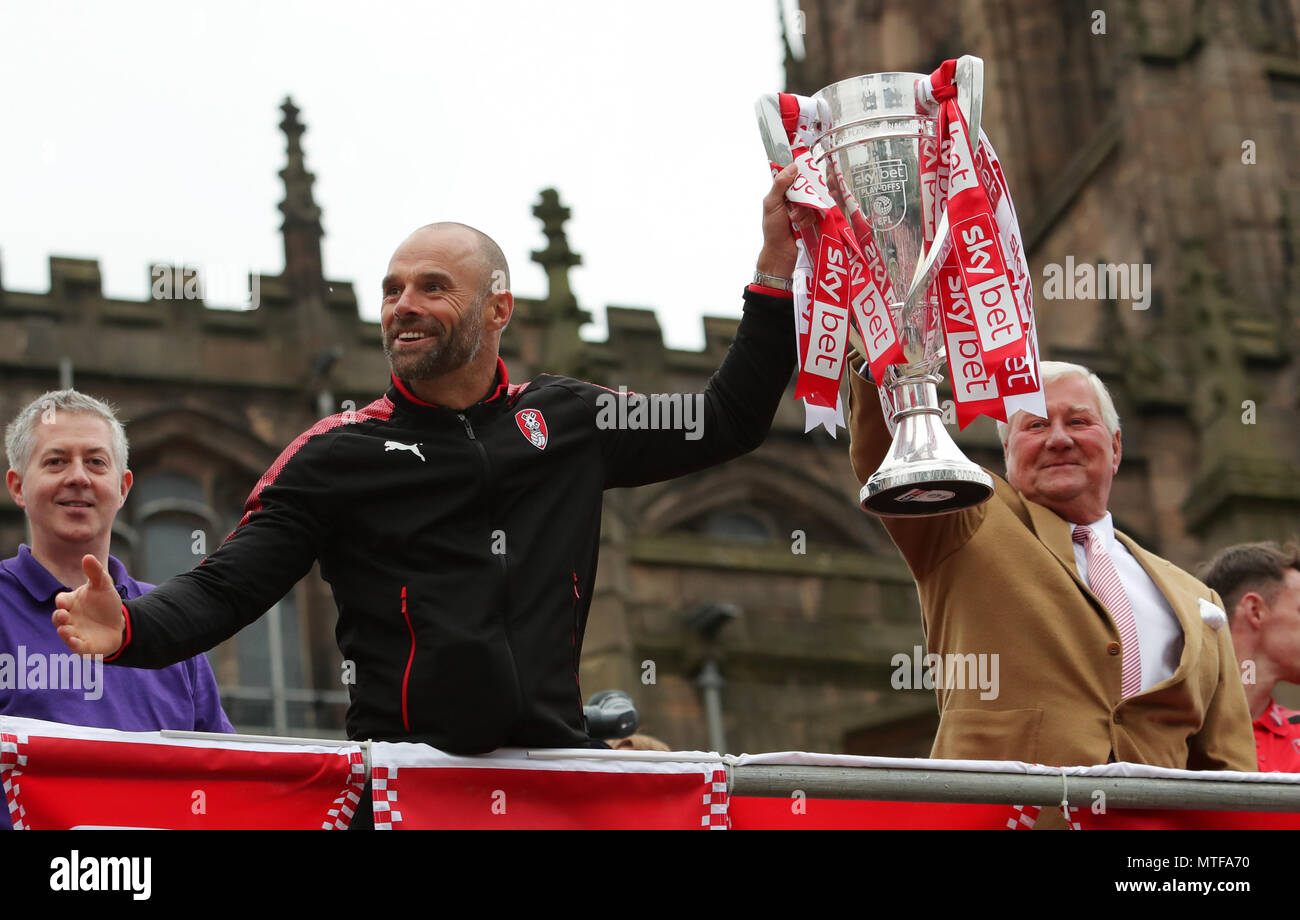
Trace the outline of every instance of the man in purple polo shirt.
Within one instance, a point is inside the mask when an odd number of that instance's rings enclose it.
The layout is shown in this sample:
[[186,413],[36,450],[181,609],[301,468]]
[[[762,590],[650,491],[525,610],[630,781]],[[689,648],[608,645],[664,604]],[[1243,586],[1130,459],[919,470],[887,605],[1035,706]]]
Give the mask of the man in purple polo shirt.
[[[137,598],[154,586],[131,578],[122,563],[108,553],[113,522],[131,487],[125,434],[111,407],[75,390],[50,391],[29,404],[6,429],[5,446],[10,466],[5,478],[9,493],[28,518],[32,546],[20,545],[18,555],[0,562],[0,714],[127,731],[174,729],[233,732],[221,705],[215,679],[203,654],[158,670],[103,666],[102,659],[71,655],[50,621],[55,595],[86,582],[80,560],[91,553],[103,563],[121,598]],[[0,808],[0,830],[12,827],[7,808]]]

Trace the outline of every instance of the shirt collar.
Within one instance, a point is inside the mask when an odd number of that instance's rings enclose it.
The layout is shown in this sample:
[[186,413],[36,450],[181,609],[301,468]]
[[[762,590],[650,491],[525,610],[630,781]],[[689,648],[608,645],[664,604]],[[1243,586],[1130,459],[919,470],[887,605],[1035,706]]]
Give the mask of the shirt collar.
[[[510,388],[507,368],[502,358],[498,355],[497,364],[497,369],[492,386],[488,394],[477,404],[480,405],[494,402],[506,396]],[[421,399],[415,396],[406,382],[390,374],[394,389],[408,402],[415,405],[434,408],[445,408]]]
[[[26,544],[20,544],[18,555],[6,562],[6,567],[34,600],[40,602],[51,601],[55,594],[72,590],[64,585],[32,556],[30,549]],[[114,557],[109,555],[107,570],[119,594],[125,596],[128,576],[124,565]]]
[[1286,736],[1284,728],[1287,724],[1286,711],[1270,697],[1264,712],[1254,722],[1255,726],[1266,730],[1272,734],[1279,736]]
[[1101,542],[1102,547],[1109,553],[1113,552],[1116,542],[1111,512],[1106,512],[1104,516],[1098,520],[1086,525]]

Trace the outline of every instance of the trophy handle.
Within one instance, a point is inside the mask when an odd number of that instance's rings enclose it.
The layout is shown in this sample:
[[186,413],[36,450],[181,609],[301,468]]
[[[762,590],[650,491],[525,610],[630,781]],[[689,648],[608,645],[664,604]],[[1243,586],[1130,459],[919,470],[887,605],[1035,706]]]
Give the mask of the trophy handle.
[[755,109],[760,131],[769,160],[783,168],[793,162],[793,154],[787,139],[780,111],[779,97],[775,94],[764,94],[755,102]]
[[[965,55],[957,60],[955,76],[958,106],[967,122],[968,134],[975,149],[978,150],[982,116],[984,73],[984,62],[980,57]],[[912,281],[903,300],[904,310],[911,306],[915,297],[923,295],[929,288],[947,256],[951,245],[948,213],[946,208],[935,231],[935,243],[922,261],[918,262]]]
[[971,55],[965,55],[957,60],[955,77],[958,91],[957,99],[959,108],[966,119],[972,144],[978,149],[982,115],[984,72],[984,63],[982,59]]
[[[794,162],[793,152],[786,133],[780,109],[780,102],[778,94],[762,94],[755,103],[755,111],[759,128],[769,160],[780,168],[784,168]],[[809,257],[815,260],[819,239],[818,230],[814,227],[804,233],[804,245],[810,250]]]

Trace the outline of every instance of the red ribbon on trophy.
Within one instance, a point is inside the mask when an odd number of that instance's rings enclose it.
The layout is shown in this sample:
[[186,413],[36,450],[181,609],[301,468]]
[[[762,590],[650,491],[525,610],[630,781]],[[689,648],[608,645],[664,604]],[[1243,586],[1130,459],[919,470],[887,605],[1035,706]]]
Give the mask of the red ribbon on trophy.
[[[794,281],[799,369],[794,398],[806,400],[810,428],[821,422],[834,434],[835,423],[843,424],[838,395],[848,343],[848,326],[853,323],[868,348],[873,374],[883,374],[888,365],[905,360],[888,307],[889,282],[884,265],[869,229],[855,233],[830,195],[824,175],[808,150],[817,110],[813,100],[791,94],[779,94],[782,123],[799,174],[786,196],[788,200],[816,211],[815,229],[806,237],[797,226],[793,227],[799,254]],[[773,174],[781,167],[771,163]],[[865,240],[865,253],[858,240]]]
[[917,110],[938,116],[937,157],[932,148],[922,150],[922,187],[926,218],[928,236],[946,209],[952,246],[937,278],[947,356],[960,429],[982,414],[1004,422],[1021,409],[1044,418],[1046,413],[1039,374],[1036,335],[1032,307],[1032,287],[1016,214],[1001,166],[986,135],[981,129],[976,152],[972,147],[965,119],[957,103],[956,60],[947,60],[920,84]]

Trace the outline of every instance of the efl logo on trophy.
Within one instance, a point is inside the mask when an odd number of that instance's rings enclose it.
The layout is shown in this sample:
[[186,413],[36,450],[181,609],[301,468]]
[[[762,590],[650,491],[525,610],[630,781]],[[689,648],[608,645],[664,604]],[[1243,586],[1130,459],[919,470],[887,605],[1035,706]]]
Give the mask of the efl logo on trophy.
[[855,170],[852,180],[853,187],[863,189],[870,206],[872,230],[885,231],[896,229],[906,216],[907,210],[906,181],[908,173],[906,163],[901,159],[894,159],[859,167]]

